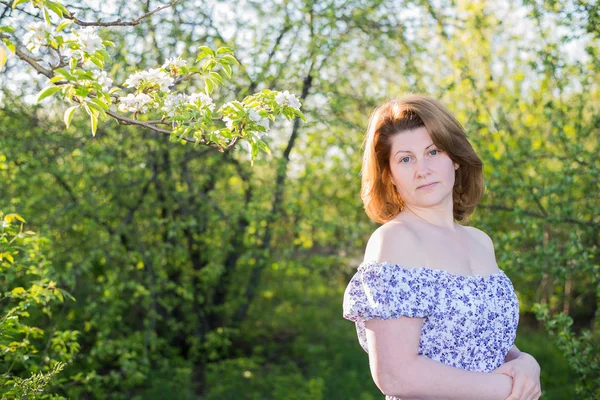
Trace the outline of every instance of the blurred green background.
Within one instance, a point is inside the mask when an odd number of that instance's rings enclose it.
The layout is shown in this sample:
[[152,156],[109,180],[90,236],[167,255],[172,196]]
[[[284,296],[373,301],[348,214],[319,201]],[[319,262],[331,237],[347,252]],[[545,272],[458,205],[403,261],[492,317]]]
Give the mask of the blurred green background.
[[[170,56],[193,60],[199,45],[231,47],[242,65],[233,69],[234,77],[211,96],[219,104],[265,89],[288,90],[299,97],[308,122],[276,122],[266,138],[273,155],[261,153],[252,167],[244,144],[227,153],[167,140],[166,136],[133,126],[122,126],[108,118],[101,120],[95,138],[90,133],[87,116],[76,114],[68,130],[62,120],[67,105],[52,98],[36,104],[35,97],[48,80],[12,53],[0,76],[0,208],[2,212],[0,276],[0,394],[7,398],[137,399],[351,399],[383,399],[370,375],[367,356],[358,344],[354,323],[341,318],[343,291],[362,258],[367,240],[378,225],[368,221],[360,199],[361,146],[369,112],[382,101],[416,91],[439,98],[459,119],[484,163],[486,194],[468,224],[487,232],[494,242],[498,264],[512,280],[520,300],[521,316],[516,345],[536,358],[542,368],[542,399],[600,399],[599,253],[600,5],[590,0],[475,1],[333,0],[196,1],[185,0],[143,19],[135,26],[101,28],[101,36],[116,43],[105,69],[119,85],[135,70],[157,68]],[[132,20],[168,2],[111,0],[103,3],[72,1],[61,2],[83,20]],[[39,9],[0,0],[0,25],[18,26],[41,18]],[[189,81],[190,91],[202,86],[200,81]]]

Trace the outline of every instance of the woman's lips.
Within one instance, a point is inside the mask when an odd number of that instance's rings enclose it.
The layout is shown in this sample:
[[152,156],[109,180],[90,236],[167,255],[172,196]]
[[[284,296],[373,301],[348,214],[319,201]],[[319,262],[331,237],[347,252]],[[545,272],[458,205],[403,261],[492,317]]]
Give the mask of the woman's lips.
[[436,185],[437,183],[438,182],[434,182],[423,186],[418,187],[418,189],[427,189],[432,187]]

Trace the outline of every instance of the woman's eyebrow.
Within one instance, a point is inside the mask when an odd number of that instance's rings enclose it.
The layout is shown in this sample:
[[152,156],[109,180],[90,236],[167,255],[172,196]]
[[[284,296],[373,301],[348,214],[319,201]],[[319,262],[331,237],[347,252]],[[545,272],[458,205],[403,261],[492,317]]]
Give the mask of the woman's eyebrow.
[[[412,153],[411,151],[400,150],[396,152],[395,155],[396,155],[401,152]],[[434,143],[431,143],[430,145],[425,148],[426,151],[429,147],[430,147],[434,145]]]

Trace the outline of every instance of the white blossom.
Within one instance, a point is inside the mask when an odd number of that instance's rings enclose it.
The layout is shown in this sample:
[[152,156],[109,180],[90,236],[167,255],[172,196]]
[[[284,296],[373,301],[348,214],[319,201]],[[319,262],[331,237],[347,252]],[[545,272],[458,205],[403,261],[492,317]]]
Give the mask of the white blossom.
[[181,67],[186,66],[186,61],[182,59],[178,56],[178,57],[167,59],[167,60],[162,66],[162,68],[167,70],[170,71],[176,71],[180,69]]
[[112,79],[108,77],[108,75],[106,71],[93,71],[94,77],[101,86],[103,91],[108,91],[112,86],[113,81]]
[[261,120],[261,116],[260,115],[256,110],[252,109],[250,109],[248,113],[250,120],[257,123]]
[[166,92],[170,92],[169,86],[173,85],[174,79],[166,73],[158,68],[154,69],[151,69],[147,71],[142,71],[136,72],[129,77],[124,83],[125,86],[139,88],[144,82],[149,84],[151,86],[158,86],[159,90]]
[[191,95],[187,96],[187,103],[197,104],[199,100],[201,104],[201,105],[208,108],[212,111],[214,111],[215,107],[215,105],[211,97],[203,93],[192,93]]
[[285,92],[280,92],[277,94],[275,99],[278,104],[284,106],[288,106],[295,109],[300,109],[301,105],[300,101],[294,96],[296,95],[291,94],[287,91],[283,91]]
[[33,52],[37,52],[42,45],[46,43],[47,35],[51,35],[52,31],[50,27],[46,26],[46,24],[42,22],[38,22],[28,26],[27,27],[30,31],[25,34],[23,40],[25,45],[29,50]]
[[162,109],[166,114],[170,117],[174,116],[178,107],[182,105],[186,101],[186,96],[183,94],[174,94],[176,95],[169,94],[165,100]]
[[148,103],[152,100],[150,96],[144,93],[136,94],[129,94],[125,97],[120,97],[119,100],[120,102],[118,107],[119,111],[128,112],[138,112],[143,113],[147,111],[148,107]]
[[138,88],[140,84],[143,79],[143,71],[138,71],[140,72],[136,72],[133,74],[124,82],[124,86]]
[[265,128],[267,130],[269,130],[269,119],[265,117],[265,118],[261,117],[261,115],[254,109],[250,108],[248,112],[248,113],[250,120]]
[[235,129],[234,128],[233,124],[233,120],[226,116],[225,116],[222,118],[225,123],[227,128],[231,130]]
[[265,117],[266,118],[261,118],[261,120],[257,123],[261,126],[262,126],[268,131],[270,127],[269,124],[269,119]]
[[202,107],[206,107],[213,111],[214,111],[215,105],[210,97],[205,94],[201,93],[194,93],[190,95],[182,94],[175,94],[173,95],[169,94],[165,100],[164,105],[162,109],[168,116],[172,117],[176,112],[178,108],[186,104],[194,105]]
[[77,36],[77,40],[80,45],[82,50],[88,54],[93,54],[98,50],[103,48],[102,39],[98,35],[94,27],[86,27],[76,31]]

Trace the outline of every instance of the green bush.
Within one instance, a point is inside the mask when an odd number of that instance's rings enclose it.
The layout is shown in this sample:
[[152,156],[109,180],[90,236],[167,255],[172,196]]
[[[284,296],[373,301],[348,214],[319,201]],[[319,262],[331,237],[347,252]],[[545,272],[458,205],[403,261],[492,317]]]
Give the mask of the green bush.
[[64,398],[44,392],[73,358],[79,349],[77,338],[79,331],[59,331],[53,328],[49,334],[41,327],[51,321],[56,303],[62,303],[69,294],[56,286],[50,275],[50,262],[43,256],[43,250],[48,242],[31,231],[23,231],[24,218],[16,214],[4,215],[0,210],[0,288],[9,289],[0,294],[0,369],[4,373],[0,374],[0,394],[2,399],[18,398],[59,399]]

